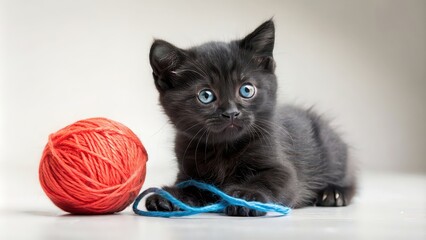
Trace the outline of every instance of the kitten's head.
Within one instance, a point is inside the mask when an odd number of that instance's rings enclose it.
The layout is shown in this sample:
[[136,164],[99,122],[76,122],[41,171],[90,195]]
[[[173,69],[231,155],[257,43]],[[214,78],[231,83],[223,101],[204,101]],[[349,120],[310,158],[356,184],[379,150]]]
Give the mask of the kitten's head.
[[271,20],[264,23],[243,39],[227,43],[219,42],[211,42],[188,49],[180,49],[169,43],[161,40],[156,40],[151,47],[150,58],[155,84],[160,94],[160,102],[166,113],[179,132],[198,138],[209,136],[214,138],[218,141],[232,141],[244,135],[250,134],[264,122],[270,120],[275,108],[277,82],[274,74],[275,64],[273,58],[274,36],[274,25]]

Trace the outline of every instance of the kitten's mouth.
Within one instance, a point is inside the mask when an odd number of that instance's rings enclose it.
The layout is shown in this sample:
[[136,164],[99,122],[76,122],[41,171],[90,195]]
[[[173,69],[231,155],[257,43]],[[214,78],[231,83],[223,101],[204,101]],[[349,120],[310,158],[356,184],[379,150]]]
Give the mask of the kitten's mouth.
[[242,128],[242,126],[234,122],[232,122],[227,125],[226,125],[222,131],[224,132],[228,132],[232,133],[235,132],[239,132]]
[[243,132],[244,126],[242,122],[238,120],[237,121],[233,120],[235,121],[231,121],[223,123],[215,128],[212,129],[212,132],[214,132],[219,135],[226,138],[232,137],[236,137],[240,135]]
[[225,129],[239,129],[242,127],[234,123],[232,123],[228,125]]
[[214,128],[211,129],[211,133],[212,131],[217,137],[216,139],[220,141],[233,141],[237,139],[246,133],[246,123],[239,119],[235,119],[237,120],[223,122],[218,126]]

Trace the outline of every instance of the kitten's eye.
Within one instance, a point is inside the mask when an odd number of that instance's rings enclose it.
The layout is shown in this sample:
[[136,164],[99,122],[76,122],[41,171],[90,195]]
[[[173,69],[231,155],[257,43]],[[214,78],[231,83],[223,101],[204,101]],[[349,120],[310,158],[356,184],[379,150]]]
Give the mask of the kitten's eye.
[[200,91],[198,95],[198,98],[201,103],[206,104],[213,102],[216,98],[212,91],[208,89],[203,89],[205,90]]
[[246,98],[250,98],[254,96],[255,92],[255,87],[251,84],[245,84],[241,86],[239,92],[241,96],[241,97]]

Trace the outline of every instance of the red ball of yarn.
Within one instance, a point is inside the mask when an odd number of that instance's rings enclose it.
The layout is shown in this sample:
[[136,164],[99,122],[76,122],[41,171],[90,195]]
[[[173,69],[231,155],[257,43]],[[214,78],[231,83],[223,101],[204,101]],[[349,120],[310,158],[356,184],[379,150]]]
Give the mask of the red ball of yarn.
[[56,206],[67,212],[75,214],[108,214],[122,211],[135,199],[140,190],[145,179],[146,171],[147,152],[138,137],[127,127],[117,122],[103,118],[91,118],[74,123],[50,135],[42,156],[39,168],[39,180],[44,191]]

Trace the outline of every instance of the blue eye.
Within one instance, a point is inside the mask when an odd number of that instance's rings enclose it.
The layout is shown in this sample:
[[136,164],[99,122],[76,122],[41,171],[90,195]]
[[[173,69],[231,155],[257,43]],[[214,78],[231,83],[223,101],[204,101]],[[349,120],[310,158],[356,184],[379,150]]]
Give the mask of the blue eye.
[[254,96],[255,92],[255,87],[251,84],[245,84],[241,86],[239,92],[241,96],[241,97],[246,98],[250,98]]
[[203,89],[205,90],[200,91],[198,95],[198,98],[201,103],[206,104],[213,102],[216,98],[212,91],[208,89]]

